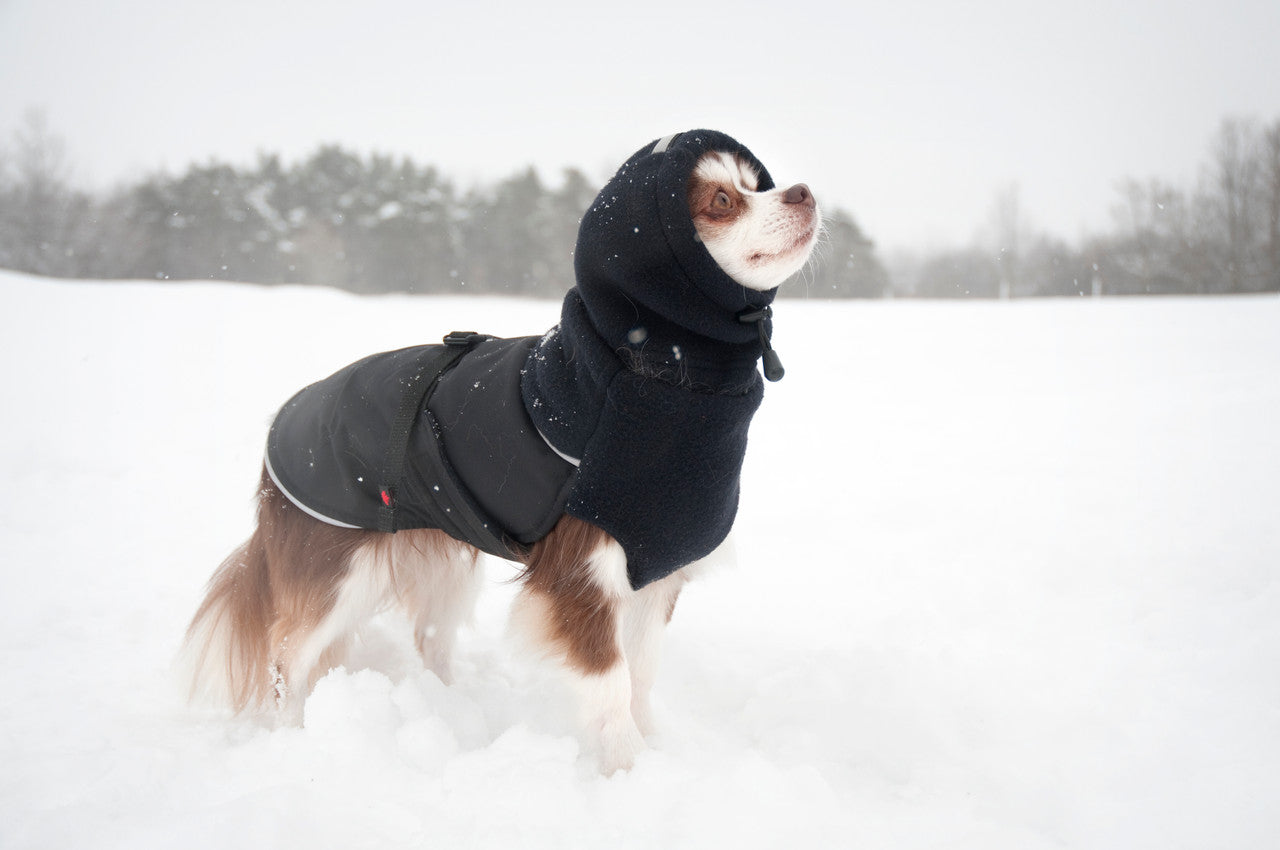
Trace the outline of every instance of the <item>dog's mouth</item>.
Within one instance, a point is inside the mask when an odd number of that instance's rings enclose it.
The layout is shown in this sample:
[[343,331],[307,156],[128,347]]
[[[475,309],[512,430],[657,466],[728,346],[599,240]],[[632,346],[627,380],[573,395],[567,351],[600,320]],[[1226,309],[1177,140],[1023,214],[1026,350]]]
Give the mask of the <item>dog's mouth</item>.
[[790,245],[777,252],[757,252],[749,255],[747,259],[750,264],[757,266],[794,255],[803,251],[807,251],[817,232],[817,221],[811,223]]

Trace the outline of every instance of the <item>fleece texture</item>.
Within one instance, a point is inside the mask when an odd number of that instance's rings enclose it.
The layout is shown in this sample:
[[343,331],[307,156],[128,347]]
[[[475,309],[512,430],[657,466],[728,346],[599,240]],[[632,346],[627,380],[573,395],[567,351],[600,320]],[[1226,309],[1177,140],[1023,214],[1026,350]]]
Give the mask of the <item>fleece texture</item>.
[[762,399],[763,384],[757,365],[762,349],[757,327],[738,320],[741,313],[769,305],[776,291],[758,292],[742,287],[721,270],[699,240],[687,207],[687,185],[700,155],[713,150],[737,153],[757,168],[760,191],[774,187],[768,171],[744,146],[720,132],[698,130],[650,143],[629,158],[599,194],[581,222],[575,255],[576,286],[565,296],[560,323],[534,349],[522,384],[525,405],[535,426],[559,452],[579,460],[579,468],[566,505],[567,512],[602,528],[619,541],[626,552],[631,585],[637,589],[709,554],[727,537],[737,511],[741,470],[750,421]]

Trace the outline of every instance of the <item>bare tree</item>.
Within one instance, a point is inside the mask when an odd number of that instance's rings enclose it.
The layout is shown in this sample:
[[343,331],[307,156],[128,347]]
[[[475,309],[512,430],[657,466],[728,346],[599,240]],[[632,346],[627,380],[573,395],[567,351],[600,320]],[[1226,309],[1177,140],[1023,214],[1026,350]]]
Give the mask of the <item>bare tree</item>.
[[1019,293],[1021,288],[1021,262],[1026,233],[1029,229],[1025,222],[1021,206],[1019,185],[1015,182],[1008,185],[997,193],[991,212],[991,225],[993,229],[995,254],[999,271],[999,298],[1006,300]]
[[1105,242],[1105,281],[1111,294],[1157,294],[1198,292],[1205,286],[1204,281],[1215,276],[1204,272],[1200,260],[1205,248],[1195,237],[1189,208],[1183,192],[1155,178],[1145,182],[1125,179],[1117,188],[1122,200],[1112,209],[1117,232]]
[[1278,119],[1264,131],[1262,145],[1262,178],[1267,210],[1267,232],[1268,288],[1274,291],[1280,291],[1280,119]]
[[1231,292],[1249,291],[1257,274],[1255,248],[1260,227],[1259,204],[1261,175],[1257,126],[1253,121],[1229,118],[1222,122],[1213,144],[1212,181],[1213,214],[1224,241],[1225,267]]
[[0,254],[8,267],[44,275],[72,276],[78,273],[83,263],[80,254],[86,243],[86,231],[91,215],[89,200],[86,196],[71,189],[64,142],[49,130],[47,120],[41,111],[33,109],[26,111],[23,122],[15,132],[13,151],[2,164],[5,175],[0,193]]

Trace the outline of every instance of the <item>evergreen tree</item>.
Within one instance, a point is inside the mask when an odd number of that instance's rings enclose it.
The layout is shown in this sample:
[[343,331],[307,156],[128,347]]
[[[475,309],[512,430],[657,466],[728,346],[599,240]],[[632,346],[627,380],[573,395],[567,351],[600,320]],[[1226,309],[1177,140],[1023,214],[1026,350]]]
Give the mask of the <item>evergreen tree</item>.
[[889,276],[875,255],[873,242],[865,236],[853,218],[845,210],[837,209],[825,215],[823,238],[809,266],[781,290],[779,294],[795,296],[880,298],[892,294]]

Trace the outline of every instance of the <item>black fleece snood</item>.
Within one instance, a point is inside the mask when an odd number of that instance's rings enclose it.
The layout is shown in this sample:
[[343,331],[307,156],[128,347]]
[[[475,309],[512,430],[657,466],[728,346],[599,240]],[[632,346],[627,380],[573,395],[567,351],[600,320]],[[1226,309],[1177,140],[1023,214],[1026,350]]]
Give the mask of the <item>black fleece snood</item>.
[[722,133],[698,129],[651,143],[629,158],[599,194],[581,222],[575,254],[576,287],[565,297],[560,322],[532,350],[521,389],[530,418],[552,447],[579,465],[565,511],[607,530],[626,550],[630,583],[637,589],[709,554],[726,538],[736,516],[740,476],[750,420],[761,400],[764,388],[757,365],[763,349],[759,327],[739,320],[742,313],[767,307],[777,291],[758,292],[739,285],[717,265],[699,239],[688,209],[687,186],[700,155],[712,150],[739,154],[758,170],[760,191],[774,187],[768,171],[744,146]]

